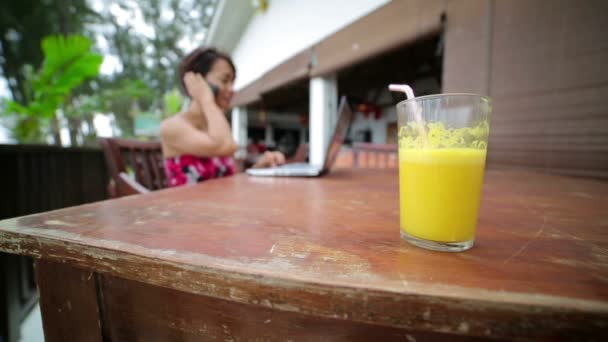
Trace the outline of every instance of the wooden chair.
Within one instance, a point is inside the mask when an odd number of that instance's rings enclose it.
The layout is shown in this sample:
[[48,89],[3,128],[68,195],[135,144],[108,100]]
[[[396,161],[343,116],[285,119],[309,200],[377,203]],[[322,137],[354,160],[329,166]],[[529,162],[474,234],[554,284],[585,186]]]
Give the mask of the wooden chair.
[[362,143],[354,143],[352,148],[353,154],[353,167],[358,168],[398,168],[398,150],[396,144],[384,144]]
[[107,165],[111,178],[108,188],[111,197],[120,197],[135,194],[147,193],[151,191],[161,189],[167,187],[167,177],[164,170],[161,146],[160,142],[145,142],[136,140],[116,138],[100,138],[98,140],[103,149]]

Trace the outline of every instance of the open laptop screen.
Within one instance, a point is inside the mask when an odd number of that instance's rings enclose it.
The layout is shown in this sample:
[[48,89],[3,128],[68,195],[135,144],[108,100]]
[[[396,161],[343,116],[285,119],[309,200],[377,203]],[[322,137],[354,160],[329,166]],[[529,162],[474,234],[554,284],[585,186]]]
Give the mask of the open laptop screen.
[[328,145],[325,162],[323,166],[322,172],[327,172],[334,164],[344,141],[353,116],[353,114],[348,103],[346,96],[342,96],[339,107],[338,112],[339,117],[335,128],[333,137]]

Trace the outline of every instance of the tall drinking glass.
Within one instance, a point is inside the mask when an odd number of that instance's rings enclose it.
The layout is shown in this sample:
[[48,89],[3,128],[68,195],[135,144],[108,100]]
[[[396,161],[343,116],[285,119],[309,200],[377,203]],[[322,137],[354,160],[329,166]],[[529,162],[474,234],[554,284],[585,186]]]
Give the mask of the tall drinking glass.
[[417,246],[433,250],[455,252],[467,250],[474,244],[485,165],[491,110],[491,101],[488,97],[472,94],[442,94],[414,98],[400,102],[397,106],[398,126],[400,197],[400,222],[402,238]]

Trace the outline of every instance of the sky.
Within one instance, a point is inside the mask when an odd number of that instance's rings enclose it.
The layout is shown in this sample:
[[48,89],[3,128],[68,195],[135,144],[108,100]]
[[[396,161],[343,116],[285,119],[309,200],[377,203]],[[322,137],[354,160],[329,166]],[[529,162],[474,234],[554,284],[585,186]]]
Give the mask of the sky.
[[[115,2],[110,2],[102,0],[89,0],[90,5],[95,11],[100,12],[108,11],[116,18],[119,25],[130,26],[138,33],[149,38],[153,38],[155,34],[153,27],[146,23],[140,10],[137,1],[133,0],[126,1],[126,4],[134,9],[132,12],[124,10]],[[104,75],[110,75],[123,69],[117,56],[113,55],[109,52],[109,45],[102,32],[110,27],[97,26],[100,33],[96,35],[96,46],[104,56],[104,60],[101,66],[100,73]],[[178,46],[185,51],[193,50],[205,37],[205,31],[196,33],[191,37],[185,36],[178,42]],[[5,79],[0,76],[0,97],[9,97],[10,93]],[[173,10],[166,9],[161,15],[160,20],[167,21],[173,20],[174,16]],[[197,11],[190,11],[191,18],[196,19],[201,17],[201,13]],[[191,3],[197,0],[181,0],[186,3]]]
[[2,98],[9,97],[10,95],[10,90],[9,92],[8,86],[5,79],[1,77],[0,78],[0,98]]
[[[127,1],[127,4],[133,8],[133,11],[128,11],[122,8],[116,2],[108,2],[101,0],[89,0],[93,9],[98,12],[108,11],[115,17],[118,24],[122,26],[131,26],[134,31],[148,38],[154,38],[156,33],[151,25],[146,24],[142,13],[136,0]],[[107,75],[121,71],[122,67],[117,56],[110,54],[108,50],[108,43],[101,33],[96,36],[96,45],[104,55],[104,61],[101,67],[101,74]],[[205,31],[201,31],[191,36],[186,35],[177,43],[178,47],[185,51],[190,51],[197,47],[198,43],[202,42],[205,37]],[[174,12],[167,7],[160,16],[159,20],[166,22],[170,22],[175,16]],[[193,20],[201,17],[201,13],[197,11],[192,11],[188,13]],[[191,3],[197,0],[180,0],[184,3]],[[105,29],[100,26],[100,30]]]
[[[5,79],[1,77],[0,78],[0,98],[5,98],[10,97],[10,91],[8,90],[8,86]],[[12,142],[10,139],[9,134],[7,129],[1,125],[1,121],[0,123],[0,144],[3,143],[8,143]]]

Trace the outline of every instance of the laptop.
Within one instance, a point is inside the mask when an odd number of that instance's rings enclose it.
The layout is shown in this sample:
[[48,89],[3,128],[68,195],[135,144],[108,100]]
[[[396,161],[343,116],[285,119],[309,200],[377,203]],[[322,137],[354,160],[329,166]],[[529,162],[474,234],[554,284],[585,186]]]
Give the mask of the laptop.
[[334,130],[333,136],[328,146],[324,163],[322,166],[314,165],[307,163],[293,163],[271,168],[263,168],[249,169],[245,172],[252,176],[268,176],[291,177],[314,177],[321,176],[329,172],[335,161],[346,136],[347,131],[352,119],[353,114],[348,104],[345,96],[342,95],[338,111],[339,117]]

